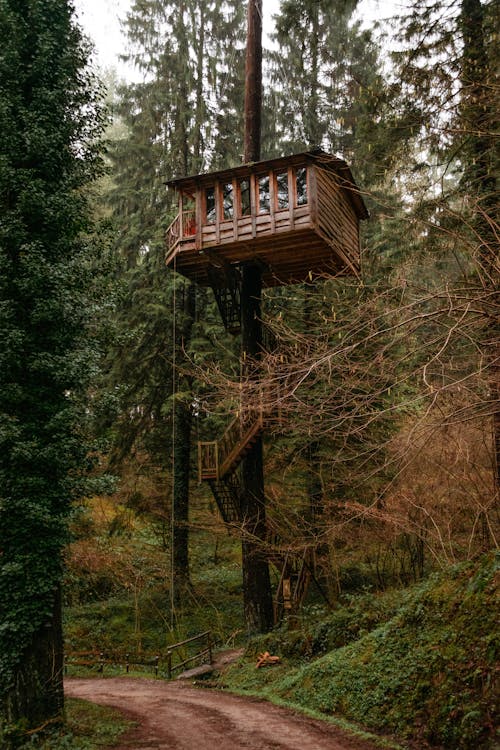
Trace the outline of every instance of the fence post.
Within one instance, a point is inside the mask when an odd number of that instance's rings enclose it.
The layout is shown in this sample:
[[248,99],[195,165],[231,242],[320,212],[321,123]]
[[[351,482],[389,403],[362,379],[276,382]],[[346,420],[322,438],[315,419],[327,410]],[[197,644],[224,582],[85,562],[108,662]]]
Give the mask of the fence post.
[[126,668],[126,672],[128,675],[129,671],[129,665],[130,667],[129,661],[130,655],[131,654],[127,653],[125,658],[126,660],[126,665],[125,663]]
[[172,674],[172,651],[168,649],[167,654],[167,676],[170,681]]
[[210,666],[212,663],[212,644],[211,633],[209,630],[207,638],[208,642],[209,662]]
[[155,675],[157,678],[158,674],[159,664],[159,659],[160,659],[159,655],[156,655],[155,658],[155,662],[154,669]]
[[104,653],[102,652],[101,651],[100,656],[98,671],[102,674],[100,675],[103,676],[104,666]]

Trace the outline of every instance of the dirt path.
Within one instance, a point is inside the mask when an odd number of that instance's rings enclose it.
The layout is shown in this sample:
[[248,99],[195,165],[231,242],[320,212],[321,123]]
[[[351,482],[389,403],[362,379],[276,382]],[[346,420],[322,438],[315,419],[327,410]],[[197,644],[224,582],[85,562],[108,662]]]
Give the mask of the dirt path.
[[265,702],[205,689],[194,688],[183,682],[162,682],[145,679],[118,678],[94,679],[69,678],[65,682],[65,691],[68,696],[77,697],[118,708],[138,723],[136,727],[126,734],[116,750],[375,750],[375,745],[350,736],[331,725],[308,718]]

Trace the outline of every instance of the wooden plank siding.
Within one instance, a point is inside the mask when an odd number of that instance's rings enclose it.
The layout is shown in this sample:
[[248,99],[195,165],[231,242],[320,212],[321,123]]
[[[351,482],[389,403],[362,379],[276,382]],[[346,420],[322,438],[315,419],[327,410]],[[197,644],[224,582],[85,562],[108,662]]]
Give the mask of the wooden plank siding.
[[[304,156],[302,160],[295,156],[288,161],[284,158],[238,168],[217,173],[178,180],[182,196],[183,185],[194,195],[197,215],[195,235],[183,236],[169,231],[170,243],[166,261],[181,273],[201,284],[209,284],[209,266],[224,268],[228,265],[254,261],[263,265],[263,282],[268,286],[297,282],[321,273],[342,273],[357,274],[359,270],[359,220],[364,217],[359,206],[360,198],[355,198],[343,173],[336,173],[337,164],[347,165],[334,157],[320,162]],[[307,169],[307,204],[297,205],[297,169]],[[215,189],[216,218],[211,224],[202,220],[206,213],[206,190],[209,186]],[[251,200],[251,214],[242,216],[241,180],[249,180]],[[227,210],[224,216],[223,185],[232,185],[232,213]],[[268,190],[259,195],[260,179],[268,179]],[[278,174],[280,178],[281,208],[278,199]],[[283,185],[288,186],[288,207],[283,207],[287,192]],[[262,210],[260,197],[266,207]]]

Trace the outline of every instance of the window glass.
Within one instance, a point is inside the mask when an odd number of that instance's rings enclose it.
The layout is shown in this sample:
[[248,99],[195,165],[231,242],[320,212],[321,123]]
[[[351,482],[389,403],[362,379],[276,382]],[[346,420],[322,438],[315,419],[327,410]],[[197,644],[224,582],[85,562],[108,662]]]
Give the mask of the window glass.
[[215,188],[212,186],[206,188],[205,192],[206,206],[206,219],[207,223],[215,223],[216,217],[215,192]]
[[233,200],[233,187],[232,183],[226,183],[222,186],[223,204],[223,213],[224,219],[229,219],[233,218],[234,213]]
[[277,189],[277,209],[285,209],[289,207],[288,172],[283,172],[276,175]]
[[241,211],[241,216],[246,216],[251,214],[250,184],[249,180],[245,179],[240,181],[240,189]]
[[269,175],[259,177],[258,183],[259,189],[259,213],[266,213],[270,211],[270,203],[269,180]]
[[305,205],[308,201],[307,190],[307,171],[305,167],[303,167],[296,170],[296,192],[297,200],[296,202],[297,206]]

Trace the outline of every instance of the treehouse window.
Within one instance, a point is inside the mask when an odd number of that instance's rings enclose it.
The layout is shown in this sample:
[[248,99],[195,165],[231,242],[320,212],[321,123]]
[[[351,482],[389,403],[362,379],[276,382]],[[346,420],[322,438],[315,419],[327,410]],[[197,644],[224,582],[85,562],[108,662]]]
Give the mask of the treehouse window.
[[268,213],[270,210],[270,184],[269,175],[266,175],[259,178],[258,182],[259,196],[259,213]]
[[250,181],[246,179],[240,181],[240,199],[241,215],[246,216],[251,215],[251,209],[250,186]]
[[296,205],[299,206],[306,205],[308,201],[307,188],[307,171],[305,167],[303,167],[296,170]]
[[234,214],[234,202],[233,187],[232,183],[225,183],[222,188],[223,204],[223,219],[232,219]]
[[289,206],[289,199],[288,176],[288,172],[283,172],[276,175],[276,183],[277,189],[276,193],[277,207],[278,210],[287,209]]
[[212,186],[206,188],[205,193],[206,217],[206,223],[215,223],[216,217],[216,209],[215,192],[215,188]]

